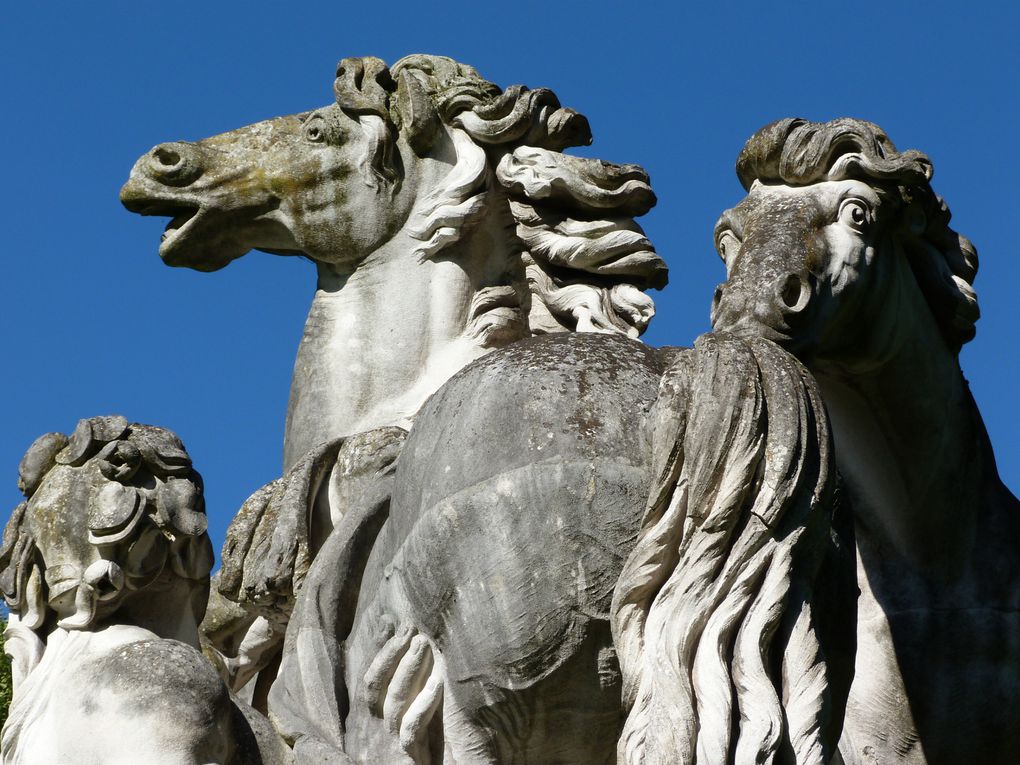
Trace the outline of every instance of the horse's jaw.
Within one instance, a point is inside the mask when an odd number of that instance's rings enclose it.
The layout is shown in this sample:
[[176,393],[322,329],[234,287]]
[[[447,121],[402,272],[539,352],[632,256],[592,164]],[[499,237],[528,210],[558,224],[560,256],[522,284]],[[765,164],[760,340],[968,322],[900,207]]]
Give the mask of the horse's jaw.
[[938,572],[947,575],[958,568],[959,558],[967,549],[965,541],[973,530],[976,491],[984,476],[982,440],[984,432],[955,355],[948,349],[934,322],[915,322],[911,341],[898,344],[882,364],[855,370],[845,364],[818,363],[812,366],[831,417],[838,465],[845,479],[861,535],[882,547],[896,549],[916,570]]
[[186,267],[205,272],[219,270],[248,252],[252,247],[239,240],[222,225],[221,216],[204,201],[192,195],[175,193],[155,188],[134,172],[120,192],[121,202],[128,211],[145,216],[154,216],[170,218],[160,238],[159,255],[165,264],[176,267]]

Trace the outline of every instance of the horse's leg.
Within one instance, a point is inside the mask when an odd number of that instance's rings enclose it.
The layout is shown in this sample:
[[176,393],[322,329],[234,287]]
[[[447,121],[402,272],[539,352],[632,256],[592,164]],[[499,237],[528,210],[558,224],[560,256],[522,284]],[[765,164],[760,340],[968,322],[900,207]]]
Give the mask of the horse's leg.
[[972,761],[984,765],[1006,765],[1020,761],[1020,708],[1017,703],[1020,671],[1020,613],[978,607],[956,610],[921,608],[868,620],[859,626],[858,671],[851,693],[841,746],[847,765],[871,765],[878,762],[940,764]]
[[849,697],[840,749],[847,765],[872,765],[880,763],[939,765],[958,762],[979,762],[983,765],[1006,765],[1020,761],[1020,614],[1000,603],[989,606],[976,599],[972,608],[935,607],[922,603],[916,608],[884,613],[865,583],[862,589],[855,676]]
[[318,554],[303,585],[294,613],[288,625],[282,664],[269,698],[270,711],[285,737],[294,742],[296,754],[303,747],[316,750],[331,749],[338,753],[346,751],[345,719],[349,702],[347,685],[344,680],[345,668],[343,645],[350,632],[366,568],[366,559],[388,515],[388,500],[380,503],[353,509],[343,519]]
[[854,677],[847,703],[842,735],[839,742],[839,749],[846,765],[875,765],[886,762],[904,765],[911,763],[922,765],[925,761],[900,669],[897,663],[888,621],[881,614],[858,618],[857,633],[857,652]]

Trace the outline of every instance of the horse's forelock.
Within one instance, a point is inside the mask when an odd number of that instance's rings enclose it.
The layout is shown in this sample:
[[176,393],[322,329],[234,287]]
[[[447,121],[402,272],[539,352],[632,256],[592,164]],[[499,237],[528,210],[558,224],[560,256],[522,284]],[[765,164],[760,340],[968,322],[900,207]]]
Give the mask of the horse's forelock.
[[866,181],[893,182],[903,185],[926,184],[932,175],[932,165],[925,155],[916,151],[899,152],[884,131],[872,122],[850,118],[842,118],[826,122],[812,122],[799,118],[789,118],[769,124],[757,132],[747,141],[736,162],[737,176],[747,191],[756,179],[766,183],[782,183],[792,185],[805,185],[827,180],[854,178]]

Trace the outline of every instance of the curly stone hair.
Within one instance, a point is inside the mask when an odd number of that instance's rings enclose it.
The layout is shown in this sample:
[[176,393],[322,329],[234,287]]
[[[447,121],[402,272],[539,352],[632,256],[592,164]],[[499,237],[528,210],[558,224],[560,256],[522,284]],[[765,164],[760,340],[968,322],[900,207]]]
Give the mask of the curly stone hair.
[[656,202],[646,173],[636,165],[619,165],[562,154],[564,148],[591,144],[592,137],[586,117],[562,106],[551,90],[514,85],[504,90],[481,77],[475,69],[441,56],[411,55],[390,67],[373,57],[346,58],[338,66],[334,89],[338,106],[358,121],[371,143],[365,166],[366,182],[382,191],[398,187],[401,175],[395,141],[400,134],[419,157],[427,155],[443,129],[451,138],[455,153],[455,166],[412,215],[409,227],[421,259],[432,259],[462,238],[484,214],[504,215],[510,224],[505,232],[519,255],[519,262],[508,264],[508,284],[482,287],[470,309],[475,334],[487,344],[500,344],[531,334],[564,331],[604,331],[639,336],[654,314],[654,304],[643,290],[664,287],[668,269],[633,219],[647,212]]
[[903,203],[903,215],[915,215],[921,225],[893,227],[908,257],[918,283],[949,346],[955,351],[975,336],[975,324],[980,314],[976,293],[972,286],[978,267],[977,251],[970,241],[950,228],[950,211],[943,199],[934,193],[930,185],[934,167],[927,156],[915,150],[899,152],[881,128],[864,120],[843,118],[821,123],[788,117],[763,127],[748,140],[737,160],[736,172],[745,189],[749,190],[755,182],[803,185],[832,180],[855,179],[895,189]]
[[[0,553],[0,591],[22,627],[38,630],[52,613],[49,602],[74,590],[75,613],[57,622],[66,629],[90,629],[99,617],[111,614],[125,596],[148,587],[165,571],[203,586],[214,562],[207,528],[202,481],[177,435],[160,427],[131,423],[119,415],[82,419],[70,437],[57,433],[44,434],[30,446],[19,466],[19,488],[27,499],[17,507],[4,530]],[[59,562],[45,560],[50,548],[58,550]],[[46,493],[42,506],[32,500]],[[49,568],[59,567],[59,577]]]

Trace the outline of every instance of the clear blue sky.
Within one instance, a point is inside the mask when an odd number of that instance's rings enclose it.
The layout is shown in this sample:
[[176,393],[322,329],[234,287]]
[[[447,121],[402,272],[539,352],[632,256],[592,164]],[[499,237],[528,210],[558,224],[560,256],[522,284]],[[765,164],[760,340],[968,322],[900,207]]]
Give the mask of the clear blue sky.
[[977,338],[962,354],[963,366],[986,420],[1006,484],[1020,490],[1020,406],[1017,402],[1020,268],[1016,239],[1017,126],[1020,122],[1020,12],[1016,3],[989,3],[985,10],[964,10],[964,3],[715,3],[698,8],[675,2],[355,3],[181,2],[5,3],[0,13],[0,59],[4,80],[2,200],[4,273],[0,286],[0,345],[5,363],[0,381],[0,500],[8,512],[17,504],[16,467],[25,448],[43,431],[71,431],[80,417],[112,413],[177,430],[206,479],[213,542],[219,547],[229,519],[251,491],[279,475],[283,424],[292,364],[316,277],[309,263],[254,253],[213,275],[166,268],[156,255],[163,219],[142,219],[121,209],[117,192],[137,156],[163,140],[196,139],[256,121],[329,103],[335,61],[347,55],[376,55],[391,63],[409,52],[438,52],[471,64],[496,83],[552,87],[563,103],[588,115],[596,138],[588,154],[617,162],[638,162],[648,169],[661,202],[642,222],[671,269],[671,285],[656,297],[660,312],[646,338],[652,344],[687,344],[707,328],[711,294],[724,272],[712,249],[711,231],[718,214],[742,196],[732,165],[745,139],[762,124],[786,116],[867,118],[882,125],[899,147],[925,150],[935,162],[934,186],[949,201],[957,228],[976,243],[982,261],[977,287],[983,311]]

